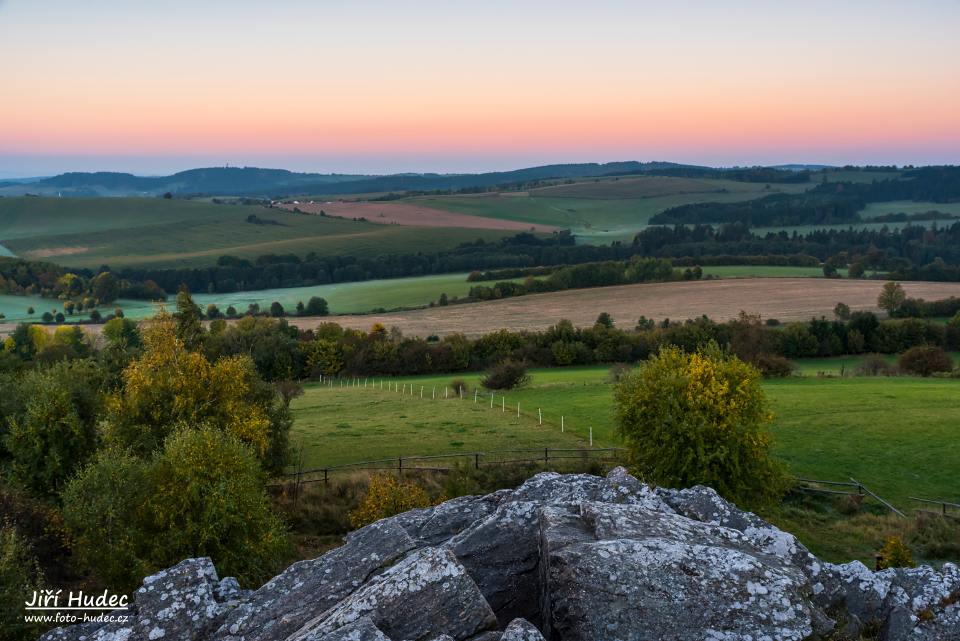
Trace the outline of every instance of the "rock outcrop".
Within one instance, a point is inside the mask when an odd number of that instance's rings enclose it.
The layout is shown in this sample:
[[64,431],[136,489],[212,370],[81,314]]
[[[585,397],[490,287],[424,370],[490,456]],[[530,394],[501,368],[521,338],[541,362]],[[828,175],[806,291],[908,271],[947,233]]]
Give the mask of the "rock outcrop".
[[190,559],[146,579],[135,595],[128,621],[61,628],[45,634],[42,641],[538,641],[754,640],[854,639],[867,632],[884,641],[960,641],[960,569],[953,565],[872,572],[859,562],[837,565],[821,562],[789,534],[728,503],[707,487],[682,490],[650,489],[619,468],[606,477],[540,473],[515,490],[458,499],[380,521],[347,536],[344,545],[317,559],[297,563],[256,590],[242,590],[232,578],[219,580],[210,559]]

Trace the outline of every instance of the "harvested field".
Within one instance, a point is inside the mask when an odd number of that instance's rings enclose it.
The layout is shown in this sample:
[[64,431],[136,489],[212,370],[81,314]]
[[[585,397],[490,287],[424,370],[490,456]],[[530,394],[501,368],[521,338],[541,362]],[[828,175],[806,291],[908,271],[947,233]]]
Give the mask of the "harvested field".
[[457,228],[532,231],[550,233],[559,229],[553,226],[501,219],[476,216],[427,207],[407,201],[396,202],[392,201],[379,202],[363,201],[331,201],[280,205],[287,210],[298,209],[305,213],[318,214],[322,211],[329,216],[350,219],[364,219],[369,222],[388,225],[432,227],[453,227]]
[[[853,310],[876,310],[876,299],[884,282],[875,281],[800,278],[758,278],[629,285],[557,292],[479,303],[456,305],[396,313],[297,319],[294,324],[304,328],[313,327],[322,322],[335,322],[347,327],[366,329],[378,321],[389,327],[396,326],[408,335],[443,335],[458,332],[474,336],[503,328],[517,330],[546,328],[561,319],[568,319],[578,326],[592,325],[600,312],[609,312],[617,324],[623,327],[633,326],[641,315],[658,320],[666,318],[681,320],[706,315],[717,321],[735,318],[741,310],[784,321],[803,320],[822,315],[832,319],[836,302],[845,302]],[[960,295],[960,283],[904,282],[904,287],[909,296],[931,300]]]
[[[877,311],[875,303],[884,281],[808,278],[744,278],[720,280],[643,284],[572,290],[485,302],[390,313],[300,318],[290,318],[290,323],[306,330],[327,322],[334,322],[346,327],[365,329],[378,322],[388,327],[398,327],[407,335],[423,336],[455,333],[476,336],[500,329],[533,330],[549,327],[563,318],[579,326],[592,326],[600,312],[609,312],[618,326],[631,327],[642,315],[658,321],[664,319],[682,320],[706,315],[717,321],[733,319],[741,311],[786,321],[806,320],[821,316],[832,318],[836,302],[844,302],[853,310]],[[960,283],[903,282],[908,296],[931,300],[960,296]],[[17,325],[0,323],[0,337],[9,334]],[[97,333],[102,325],[88,325],[85,330]]]

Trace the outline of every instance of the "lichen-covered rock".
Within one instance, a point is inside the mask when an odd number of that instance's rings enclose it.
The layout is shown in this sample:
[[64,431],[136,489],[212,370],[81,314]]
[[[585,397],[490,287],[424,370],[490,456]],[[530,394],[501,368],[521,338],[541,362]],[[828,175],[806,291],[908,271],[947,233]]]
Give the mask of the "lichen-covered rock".
[[539,551],[538,547],[539,514],[540,504],[526,501],[513,501],[503,505],[495,512],[449,542],[448,546],[465,567],[496,614],[501,624],[505,625],[518,616],[527,616],[539,623],[540,583],[538,575]]
[[542,571],[548,596],[545,606],[545,631],[567,641],[599,639],[700,639],[727,633],[732,638],[765,638],[801,641],[811,636],[825,618],[808,599],[809,586],[805,574],[773,557],[750,549],[739,532],[633,506],[583,503],[577,509],[543,508],[541,524]]
[[298,562],[253,592],[242,588],[233,578],[218,579],[210,559],[191,559],[147,579],[135,595],[126,624],[89,624],[50,631],[43,641],[539,641],[629,641],[652,640],[765,641],[857,638],[868,631],[883,641],[960,641],[960,570],[954,565],[873,572],[859,562],[836,565],[819,561],[791,535],[732,505],[708,488],[652,489],[618,467],[605,477],[540,473],[516,489],[462,498],[385,519],[347,535],[344,545],[315,560]]
[[217,596],[220,585],[212,560],[205,557],[185,560],[173,567],[145,578],[142,587],[135,592],[133,604],[127,613],[129,617],[128,621],[109,623],[97,626],[79,626],[54,630],[41,637],[45,641],[156,641],[193,641],[201,639],[214,627],[222,612]]
[[320,638],[319,641],[390,641],[390,639],[377,628],[369,617],[362,617],[356,621],[348,624]]
[[372,580],[329,610],[307,623],[298,631],[288,637],[290,641],[315,641],[335,630],[366,615],[389,637],[397,639],[423,639],[443,633],[458,639],[463,639],[497,627],[496,617],[474,582],[455,556],[448,550],[436,548],[425,548],[414,552]]
[[511,622],[504,631],[500,641],[545,641],[543,636],[537,628],[529,622],[523,619],[518,618]]
[[298,629],[305,623],[335,605],[362,585],[376,572],[390,565],[407,552],[415,548],[415,543],[400,525],[390,520],[385,520],[370,525],[351,534],[343,545],[316,559],[295,563],[253,593],[241,604],[228,614],[218,633],[219,638],[241,641],[271,641],[284,638]]
[[485,496],[469,496],[453,499],[429,508],[412,510],[389,519],[401,525],[416,542],[419,546],[436,546],[441,544],[485,518],[495,510],[509,492],[498,492]]

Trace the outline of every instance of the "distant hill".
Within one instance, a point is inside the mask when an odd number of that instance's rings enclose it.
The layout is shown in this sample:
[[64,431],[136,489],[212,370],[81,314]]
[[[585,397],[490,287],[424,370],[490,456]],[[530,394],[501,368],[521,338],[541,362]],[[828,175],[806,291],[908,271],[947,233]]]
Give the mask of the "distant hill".
[[139,196],[160,195],[169,192],[175,195],[248,196],[273,197],[313,194],[348,195],[361,193],[479,189],[539,180],[626,174],[686,167],[677,163],[628,161],[605,163],[556,164],[508,171],[471,174],[401,174],[380,176],[298,173],[280,169],[266,169],[250,167],[224,167],[191,169],[168,176],[149,177],[117,172],[71,172],[25,184],[12,181],[0,182],[0,195],[21,195],[26,194],[76,196]]

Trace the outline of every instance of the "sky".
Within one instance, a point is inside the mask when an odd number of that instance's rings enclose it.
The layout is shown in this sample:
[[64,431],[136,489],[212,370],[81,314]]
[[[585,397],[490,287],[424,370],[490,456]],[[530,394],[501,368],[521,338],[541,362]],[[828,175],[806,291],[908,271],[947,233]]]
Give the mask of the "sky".
[[241,165],[279,167],[302,171],[356,173],[485,171],[559,162],[665,160],[722,166],[787,163],[960,164],[960,0],[722,0],[578,0],[339,0],[0,0],[0,178],[48,175],[66,171],[112,170],[157,175],[198,166]]

